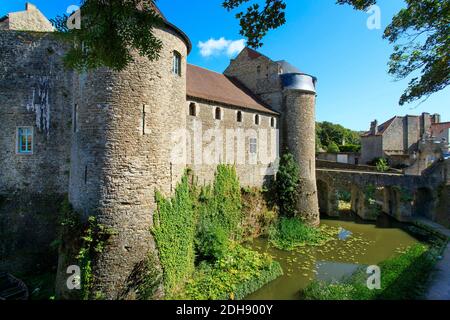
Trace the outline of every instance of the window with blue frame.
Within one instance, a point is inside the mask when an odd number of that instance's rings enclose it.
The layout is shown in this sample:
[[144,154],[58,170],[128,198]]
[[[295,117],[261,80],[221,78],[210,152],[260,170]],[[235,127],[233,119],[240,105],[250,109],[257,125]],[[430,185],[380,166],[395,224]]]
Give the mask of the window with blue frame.
[[32,154],[33,150],[33,128],[31,127],[19,127],[17,130],[17,152],[20,154]]

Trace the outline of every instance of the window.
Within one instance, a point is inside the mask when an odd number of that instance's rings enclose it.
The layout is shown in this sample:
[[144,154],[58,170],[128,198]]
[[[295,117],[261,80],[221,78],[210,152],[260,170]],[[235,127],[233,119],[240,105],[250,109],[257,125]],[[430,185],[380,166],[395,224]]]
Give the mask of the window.
[[176,51],[174,51],[173,54],[173,68],[172,72],[177,75],[180,76],[181,76],[181,54]]
[[32,154],[33,150],[33,128],[31,127],[19,127],[17,130],[17,153],[22,154]]
[[257,66],[257,74],[260,75],[261,71],[261,66]]
[[243,118],[242,117],[242,113],[243,112],[239,111],[237,113],[237,122],[241,123]]
[[274,128],[276,127],[276,122],[274,117],[272,117],[271,120],[271,127]]
[[196,104],[194,103],[190,103],[189,108],[189,115],[191,116],[195,116],[193,117],[197,116]]
[[260,119],[259,115],[255,115],[255,118],[254,119],[255,125],[259,125],[260,123]]
[[217,107],[215,110],[215,119],[218,120],[222,120],[222,115],[221,108]]
[[257,152],[257,139],[255,138],[250,138],[250,153],[252,154],[256,154]]

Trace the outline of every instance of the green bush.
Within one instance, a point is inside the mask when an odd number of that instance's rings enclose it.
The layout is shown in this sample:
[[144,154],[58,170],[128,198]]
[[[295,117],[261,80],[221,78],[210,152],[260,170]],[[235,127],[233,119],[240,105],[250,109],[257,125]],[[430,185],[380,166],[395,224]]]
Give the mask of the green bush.
[[361,145],[348,144],[346,145],[340,145],[339,147],[339,151],[342,152],[351,152],[356,153],[360,152],[361,148]]
[[376,165],[377,171],[381,172],[385,172],[389,171],[390,168],[386,159],[382,158],[380,158],[376,163]]
[[274,185],[277,196],[277,200],[281,216],[288,217],[293,217],[297,215],[298,194],[299,180],[299,167],[292,154],[287,153],[281,157],[279,169],[277,173],[275,183]]
[[166,294],[169,297],[177,290],[181,288],[185,281],[191,276],[194,271],[194,262],[195,258],[194,249],[194,239],[196,231],[196,225],[197,219],[192,201],[190,189],[187,174],[185,174],[175,190],[174,198],[166,199],[159,193],[156,194],[157,210],[154,217],[154,226],[152,230],[157,246],[164,276],[164,283]]
[[275,226],[272,226],[269,232],[269,240],[272,245],[279,249],[289,251],[301,246],[310,245],[321,245],[335,237],[336,231],[330,228],[328,230],[326,227],[316,228],[308,226],[298,218],[286,218],[282,217]]
[[224,256],[214,263],[202,263],[193,279],[188,282],[184,292],[176,299],[201,300],[226,300],[243,299],[249,294],[255,291],[264,285],[282,275],[282,270],[280,265],[276,262],[267,254],[261,254],[243,247],[237,243],[232,243]]
[[209,224],[204,224],[199,227],[195,241],[195,247],[198,260],[205,260],[213,262],[220,259],[224,254],[228,247],[229,240],[227,234],[220,226],[216,226]]
[[330,143],[327,148],[327,152],[330,153],[339,153],[340,151],[339,146],[334,142],[330,142]]

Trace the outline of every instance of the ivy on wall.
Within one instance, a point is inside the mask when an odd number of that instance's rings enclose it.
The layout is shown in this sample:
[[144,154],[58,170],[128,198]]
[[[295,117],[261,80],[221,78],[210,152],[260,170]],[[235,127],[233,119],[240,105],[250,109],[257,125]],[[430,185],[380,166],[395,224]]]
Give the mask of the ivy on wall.
[[196,231],[196,225],[197,219],[193,204],[187,172],[182,178],[175,191],[173,198],[166,199],[158,192],[156,193],[157,211],[154,217],[154,225],[152,230],[159,252],[160,260],[163,268],[164,280],[164,286],[168,297],[178,290],[193,272],[195,268],[194,263],[195,258],[194,249],[194,239]]
[[201,192],[198,211],[201,220],[200,224],[207,224],[223,230],[229,239],[235,240],[239,240],[242,235],[241,225],[242,219],[242,203],[240,183],[234,166],[223,165],[219,165],[217,169],[212,187],[210,186],[204,187]]

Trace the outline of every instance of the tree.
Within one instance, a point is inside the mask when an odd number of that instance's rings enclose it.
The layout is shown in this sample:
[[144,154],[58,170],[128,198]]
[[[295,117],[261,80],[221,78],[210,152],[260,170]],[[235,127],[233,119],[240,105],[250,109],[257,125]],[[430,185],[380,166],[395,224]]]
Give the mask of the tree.
[[298,191],[300,181],[299,174],[299,167],[292,154],[286,153],[281,157],[279,169],[276,176],[275,185],[275,192],[277,196],[277,201],[279,206],[280,214],[285,217],[294,217],[297,215]]
[[327,152],[330,153],[339,153],[340,151],[339,147],[335,142],[331,142],[328,146],[327,148]]
[[61,38],[71,45],[69,50],[64,58],[65,65],[69,68],[81,71],[95,69],[104,66],[119,71],[124,69],[133,59],[133,51],[137,50],[139,54],[153,60],[158,59],[162,43],[154,34],[154,28],[163,25],[163,20],[156,10],[153,0],[82,0],[80,8],[81,12],[81,28],[68,29],[67,25],[68,15],[57,16],[52,22]]
[[[406,0],[406,8],[401,10],[393,19],[390,25],[385,29],[384,38],[395,44],[394,51],[390,58],[389,67],[389,73],[397,79],[404,79],[418,72],[422,75],[413,77],[408,86],[400,98],[399,103],[401,105],[426,97],[445,88],[450,82],[450,0]],[[253,3],[246,10],[246,14],[242,11],[235,16],[240,20],[241,34],[247,37],[249,46],[257,48],[263,45],[262,40],[269,30],[277,28],[285,23],[285,15],[286,3],[281,0],[265,0],[265,5],[262,9],[254,0],[225,0],[222,5],[229,10],[235,9],[247,2]],[[336,0],[339,5],[348,4],[359,10],[366,10],[372,5],[376,4],[377,0]],[[401,43],[404,39],[407,42]]]

